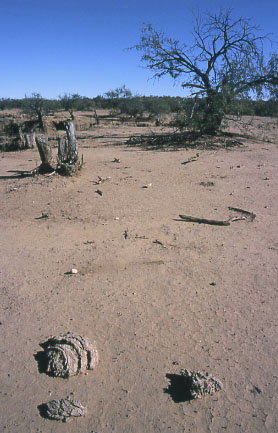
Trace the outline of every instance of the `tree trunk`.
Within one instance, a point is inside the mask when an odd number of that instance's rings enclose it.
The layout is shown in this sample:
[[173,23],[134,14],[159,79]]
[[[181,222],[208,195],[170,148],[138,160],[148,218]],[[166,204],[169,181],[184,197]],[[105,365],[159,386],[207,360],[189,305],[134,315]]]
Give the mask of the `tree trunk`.
[[39,172],[42,173],[49,173],[54,171],[56,169],[53,167],[52,150],[47,140],[48,139],[43,136],[37,136],[36,139],[36,143],[39,151],[40,157],[42,162],[39,168]]
[[219,94],[210,90],[207,93],[207,97],[205,110],[202,128],[201,132],[210,135],[215,135],[219,130],[224,116],[224,112],[222,100],[222,95]]
[[69,113],[72,120],[75,120],[75,116],[73,110],[68,110]]

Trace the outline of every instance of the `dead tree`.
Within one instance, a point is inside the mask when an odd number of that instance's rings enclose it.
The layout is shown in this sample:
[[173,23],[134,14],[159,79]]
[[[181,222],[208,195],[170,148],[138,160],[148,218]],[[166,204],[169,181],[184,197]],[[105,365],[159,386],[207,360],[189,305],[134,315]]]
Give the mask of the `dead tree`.
[[175,80],[179,79],[182,87],[188,89],[192,96],[196,97],[192,110],[186,110],[182,128],[211,135],[216,134],[219,130],[226,112],[231,108],[231,104],[241,97],[257,97],[262,98],[269,97],[277,92],[278,84],[278,54],[269,52],[264,47],[265,42],[269,41],[268,35],[262,34],[257,26],[253,25],[250,19],[235,18],[230,9],[221,9],[216,14],[208,12],[203,16],[197,16],[192,34],[193,38],[191,46],[168,37],[161,32],[156,30],[149,24],[143,28],[140,42],[134,48],[143,54],[141,59],[154,74],[154,78],[160,78],[167,75]]

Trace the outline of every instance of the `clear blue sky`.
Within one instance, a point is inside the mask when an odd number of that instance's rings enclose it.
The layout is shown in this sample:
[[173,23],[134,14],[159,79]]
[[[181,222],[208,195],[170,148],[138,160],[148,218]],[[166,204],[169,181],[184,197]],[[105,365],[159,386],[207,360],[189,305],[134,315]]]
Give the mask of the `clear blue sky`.
[[[33,92],[41,93],[43,97],[54,98],[63,93],[78,93],[84,96],[93,97],[125,84],[134,93],[145,95],[184,95],[184,91],[170,79],[162,78],[159,82],[151,80],[151,72],[144,69],[140,61],[140,54],[135,51],[126,51],[125,49],[139,42],[142,23],[151,23],[156,28],[164,31],[168,35],[185,42],[190,38],[191,25],[193,21],[192,12],[198,8],[201,11],[217,11],[219,7],[232,7],[236,16],[251,18],[266,32],[273,33],[272,38],[278,42],[278,0],[122,0],[0,0],[0,38],[1,42],[0,73],[0,97],[21,98]],[[272,49],[278,52],[278,45]]]

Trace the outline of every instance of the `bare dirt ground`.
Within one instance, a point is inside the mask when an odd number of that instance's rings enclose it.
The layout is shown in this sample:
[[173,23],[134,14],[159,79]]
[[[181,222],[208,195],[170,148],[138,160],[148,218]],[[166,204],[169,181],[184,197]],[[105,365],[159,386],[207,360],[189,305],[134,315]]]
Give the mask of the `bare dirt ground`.
[[[278,131],[276,123],[268,131],[270,141],[247,140],[242,147],[232,149],[157,151],[119,144],[124,136],[149,130],[116,125],[98,126],[87,140],[80,140],[80,152],[84,155],[85,165],[78,176],[71,178],[52,176],[21,177],[20,171],[33,169],[39,161],[37,150],[0,154],[1,238],[0,294],[1,298],[1,387],[0,391],[1,431],[5,433],[183,433],[265,433],[275,433],[278,427],[277,394],[278,367],[277,309],[278,207],[277,195]],[[35,354],[42,349],[38,346],[49,337],[69,330],[96,340],[101,361],[95,370],[69,379],[53,378],[39,372]],[[178,374],[182,367],[192,370],[208,371],[223,382],[224,390],[195,401],[180,401],[165,375]],[[65,423],[43,419],[37,406],[52,399],[67,396],[80,400],[88,409],[87,416]],[[179,221],[179,214],[223,220],[240,215],[228,209],[229,205],[256,213],[255,221],[237,221],[223,227]],[[99,176],[112,179],[100,185],[94,184]],[[182,165],[197,152],[199,156],[196,161]],[[65,274],[72,268],[79,270],[77,275]],[[49,218],[36,219],[46,212]]]

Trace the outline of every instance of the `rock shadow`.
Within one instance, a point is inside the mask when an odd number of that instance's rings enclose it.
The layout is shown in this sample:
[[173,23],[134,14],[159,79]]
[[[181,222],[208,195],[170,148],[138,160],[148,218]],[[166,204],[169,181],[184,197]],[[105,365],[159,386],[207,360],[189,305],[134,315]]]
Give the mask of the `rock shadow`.
[[164,393],[166,393],[170,395],[172,399],[175,403],[186,402],[192,400],[191,389],[191,385],[192,383],[191,379],[181,375],[175,374],[166,374],[166,378],[168,379],[170,383],[169,382],[168,388],[164,388]]
[[35,354],[34,355],[35,360],[37,361],[39,373],[43,374],[47,374],[49,376],[53,376],[47,371],[48,367],[48,361],[45,350],[46,349],[48,342],[42,343],[40,345],[44,350],[40,351]]
[[47,411],[47,404],[44,403],[39,405],[38,404],[37,408],[40,414],[40,416],[46,419],[52,419],[48,416]]

